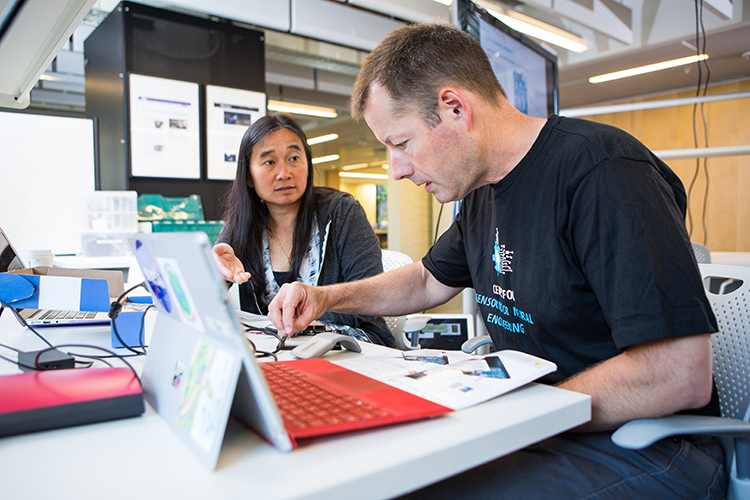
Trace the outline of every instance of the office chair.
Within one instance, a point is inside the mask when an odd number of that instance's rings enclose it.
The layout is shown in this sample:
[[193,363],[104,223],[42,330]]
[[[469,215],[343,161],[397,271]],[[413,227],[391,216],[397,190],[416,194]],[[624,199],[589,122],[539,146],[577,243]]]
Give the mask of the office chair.
[[[406,316],[400,316],[396,317],[384,317],[385,321],[395,340],[398,348],[402,350],[407,350],[419,348],[418,342],[409,342],[404,332],[404,328],[406,321]],[[409,256],[401,252],[382,249],[382,262],[384,272],[396,269],[414,262]],[[429,318],[427,316],[422,325],[422,316],[418,320],[409,322],[409,332],[412,333],[412,338],[418,341],[418,334],[424,327]]]
[[708,297],[718,321],[719,332],[712,334],[713,360],[713,371],[721,406],[721,417],[677,415],[662,418],[634,420],[622,426],[613,434],[612,439],[619,446],[634,449],[644,448],[661,439],[675,435],[704,434],[719,436],[725,452],[725,466],[730,479],[727,499],[732,500],[750,499],[750,412],[750,395],[747,390],[750,385],[750,267],[709,264],[699,264],[706,288]]
[[692,247],[697,261],[699,263],[711,263],[711,259],[710,252],[707,247],[699,243],[691,242]]

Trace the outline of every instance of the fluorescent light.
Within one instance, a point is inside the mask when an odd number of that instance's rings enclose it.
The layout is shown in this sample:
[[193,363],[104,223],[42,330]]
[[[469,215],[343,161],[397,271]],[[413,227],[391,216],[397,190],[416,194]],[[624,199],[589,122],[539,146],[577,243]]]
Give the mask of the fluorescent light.
[[511,10],[500,12],[492,8],[487,4],[483,2],[476,2],[481,5],[492,15],[511,28],[517,31],[566,49],[579,53],[589,49],[582,37],[543,22],[515,11]]
[[620,71],[596,76],[589,78],[589,83],[599,83],[613,80],[642,74],[689,64],[708,59],[708,54],[701,54],[652,64]]
[[434,0],[435,2],[448,6],[450,6],[452,2],[452,0]]
[[388,169],[390,168],[388,164],[384,164],[383,163],[382,168],[387,170]]
[[326,142],[332,141],[338,139],[339,135],[334,133],[329,134],[308,139],[307,142],[309,145],[313,145]]
[[334,155],[330,155],[318,157],[312,159],[312,163],[315,164],[333,161],[337,160],[341,157],[340,156],[336,154],[332,154]]
[[339,172],[339,177],[350,178],[369,179],[386,180],[390,177],[386,174],[373,174],[363,173],[343,172]]
[[370,165],[367,163],[357,163],[359,164],[354,164],[348,165],[341,167],[341,170],[347,171],[350,170],[354,170],[359,169],[366,168]]
[[337,118],[337,111],[333,108],[296,103],[280,101],[268,100],[267,110],[314,116],[328,118]]

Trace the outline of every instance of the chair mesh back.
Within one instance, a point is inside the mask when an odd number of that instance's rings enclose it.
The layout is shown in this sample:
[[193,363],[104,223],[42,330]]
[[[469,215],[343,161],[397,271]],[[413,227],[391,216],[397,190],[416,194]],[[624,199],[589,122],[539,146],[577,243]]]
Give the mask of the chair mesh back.
[[720,294],[707,290],[707,295],[710,301],[718,322],[719,332],[712,335],[714,367],[713,372],[719,395],[722,416],[741,419],[748,421],[748,410],[750,403],[750,267],[732,266],[709,264],[700,264],[701,273],[704,278],[704,285],[710,277],[715,282],[724,282],[723,286],[715,288]]
[[703,245],[698,243],[692,242],[692,246],[696,259],[697,263],[711,263],[710,252],[707,247]]

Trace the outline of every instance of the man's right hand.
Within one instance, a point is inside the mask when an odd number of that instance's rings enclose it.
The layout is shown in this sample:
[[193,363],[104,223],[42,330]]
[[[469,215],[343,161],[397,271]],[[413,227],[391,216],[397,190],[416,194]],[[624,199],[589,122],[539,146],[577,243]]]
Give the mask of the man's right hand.
[[268,316],[278,331],[287,336],[291,336],[295,332],[303,331],[311,323],[326,312],[326,288],[307,285],[297,282],[283,285],[268,307]]

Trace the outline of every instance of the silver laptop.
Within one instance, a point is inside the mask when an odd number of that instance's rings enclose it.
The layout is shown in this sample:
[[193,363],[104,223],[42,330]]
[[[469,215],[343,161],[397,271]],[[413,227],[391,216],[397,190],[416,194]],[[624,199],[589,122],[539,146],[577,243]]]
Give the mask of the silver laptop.
[[[142,377],[145,397],[150,404],[205,465],[212,469],[216,466],[230,411],[280,451],[290,451],[298,445],[297,440],[429,417],[447,413],[450,409],[361,375],[320,358],[315,359],[258,363],[245,337],[239,319],[228,298],[227,287],[216,266],[208,237],[202,232],[134,234],[128,239],[159,312]],[[285,408],[277,380],[280,371],[294,371],[293,387],[310,386],[301,396],[311,396],[326,390],[354,401],[358,411],[365,405],[384,414],[354,422],[342,421],[329,426],[307,422],[304,428],[297,426]],[[303,418],[319,415],[309,405],[298,405],[294,415]]]
[[[107,312],[77,311],[66,311],[47,309],[23,309],[18,312],[27,323],[34,327],[43,326],[99,325],[109,323],[110,319]],[[28,269],[12,245],[4,231],[0,227],[0,272],[7,272]]]

